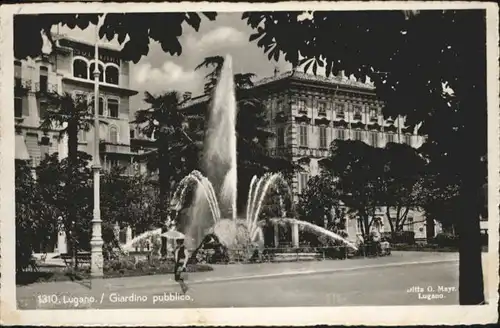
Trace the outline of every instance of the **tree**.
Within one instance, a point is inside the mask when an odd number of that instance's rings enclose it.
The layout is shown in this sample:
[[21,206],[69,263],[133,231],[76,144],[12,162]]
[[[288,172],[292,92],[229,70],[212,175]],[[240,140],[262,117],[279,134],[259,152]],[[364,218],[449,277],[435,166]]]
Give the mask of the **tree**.
[[[251,41],[259,39],[257,44],[276,61],[282,53],[288,61],[296,65],[303,63],[315,73],[320,65],[324,67],[328,76],[334,71],[344,70],[348,75],[353,73],[359,76],[369,75],[375,84],[377,93],[385,102],[384,114],[388,116],[404,115],[410,127],[422,122],[421,132],[428,136],[427,143],[433,145],[432,160],[441,159],[440,173],[449,174],[448,169],[455,174],[459,187],[458,201],[450,205],[454,206],[459,237],[460,261],[460,303],[464,305],[484,303],[479,222],[479,214],[481,210],[481,188],[486,174],[482,162],[486,152],[486,59],[485,10],[427,10],[415,12],[381,11],[336,12],[314,11],[311,19],[298,19],[302,12],[266,12],[244,13],[242,17],[257,32],[250,37]],[[443,82],[454,91],[452,95],[443,92]]]
[[47,111],[42,120],[40,127],[45,133],[56,128],[59,133],[59,141],[67,135],[68,158],[70,163],[75,163],[78,159],[78,135],[80,131],[89,131],[94,122],[93,103],[88,100],[86,96],[82,95],[75,95],[67,92],[62,95],[55,93],[47,93],[48,103]]
[[[197,13],[190,12],[188,13],[110,13],[106,14],[104,21],[99,30],[99,36],[111,40],[117,37],[119,42],[123,47],[121,51],[124,60],[130,60],[137,64],[142,56],[148,54],[150,42],[155,41],[159,43],[164,51],[174,55],[181,55],[182,47],[178,40],[182,33],[184,23],[198,31],[203,18]],[[14,56],[20,60],[28,57],[35,58],[42,54],[43,41],[41,33],[46,35],[50,43],[55,43],[50,32],[52,27],[60,24],[67,27],[85,29],[91,24],[96,24],[102,14],[45,14],[43,15],[16,15],[14,21]],[[212,21],[216,18],[217,14],[213,12],[202,12],[203,16]]]
[[[67,135],[67,143],[68,155],[65,167],[69,171],[64,175],[67,179],[65,183],[78,189],[77,184],[79,181],[72,180],[75,176],[71,173],[78,168],[79,163],[78,146],[78,136],[80,131],[89,131],[93,123],[94,114],[93,113],[93,103],[88,100],[86,96],[80,95],[73,95],[67,92],[61,95],[55,93],[49,92],[45,94],[48,106],[46,114],[42,119],[40,128],[46,133],[51,130],[58,130],[60,140]],[[77,208],[68,204],[68,222],[77,222]]]
[[383,159],[384,154],[381,149],[374,148],[360,141],[342,140],[335,140],[330,147],[330,156],[321,163],[323,167],[332,177],[338,198],[352,213],[357,215],[363,228],[363,232],[365,236],[369,235],[371,222],[370,217],[374,217],[377,208],[384,205],[381,203],[383,190],[386,188],[384,184],[385,170],[385,162]]
[[178,182],[197,165],[197,147],[186,131],[188,127],[188,122],[180,107],[182,102],[177,92],[171,91],[155,97],[146,91],[144,101],[152,107],[146,109],[137,111],[135,121],[139,126],[142,132],[150,138],[154,136],[155,151],[151,152],[148,156],[148,165],[150,169],[158,171],[158,179],[160,195],[159,203],[161,215],[165,221],[166,217],[166,209],[170,201],[170,196],[174,184]]
[[[42,204],[47,207],[43,212],[51,219],[57,221],[58,231],[62,229],[66,234],[68,242],[68,250],[75,258],[75,267],[78,265],[75,256],[78,250],[88,250],[90,247],[90,242],[93,198],[92,187],[92,173],[89,166],[90,156],[82,152],[78,152],[78,160],[75,165],[69,162],[69,157],[59,161],[57,153],[47,156],[36,169],[38,190],[39,196],[42,200]],[[60,216],[61,220],[57,220]]]
[[25,161],[16,160],[15,167],[15,206],[16,214],[15,218],[16,222],[16,269],[18,272],[23,270],[29,266],[32,257],[33,251],[41,245],[48,242],[57,230],[57,222],[53,215],[51,217],[50,209],[45,206],[39,192],[38,187],[32,173],[31,166]]
[[117,222],[121,227],[129,226],[139,234],[145,231],[161,224],[161,217],[155,209],[159,207],[157,187],[152,185],[151,181],[145,176],[140,175],[130,176],[124,175],[124,168],[116,167],[111,170],[104,172],[101,185],[102,194],[101,205],[101,211],[103,218],[105,229],[109,238],[103,238],[108,242],[111,240],[114,226]]
[[[421,208],[424,202],[423,180],[427,177],[424,173],[426,163],[417,150],[405,144],[392,143],[388,143],[385,148],[379,151],[384,155],[380,157],[385,163],[383,181],[385,187],[380,194],[381,196],[380,205],[386,205],[386,215],[392,231],[402,231],[407,219],[409,211]],[[391,217],[391,208],[396,210],[395,217]]]
[[301,219],[315,224],[319,226],[324,226],[324,220],[325,216],[329,218],[332,209],[339,207],[339,202],[340,196],[337,189],[337,182],[333,175],[328,171],[323,171],[318,175],[314,176],[309,180],[305,189],[299,197],[299,201],[297,206],[299,215]]

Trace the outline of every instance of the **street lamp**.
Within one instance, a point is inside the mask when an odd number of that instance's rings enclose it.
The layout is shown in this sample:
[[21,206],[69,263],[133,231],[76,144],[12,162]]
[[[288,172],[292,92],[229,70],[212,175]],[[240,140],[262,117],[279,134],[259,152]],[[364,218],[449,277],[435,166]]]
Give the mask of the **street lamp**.
[[100,74],[98,62],[99,25],[99,21],[96,25],[95,44],[95,58],[93,75],[94,77],[94,147],[93,166],[92,164],[94,186],[93,190],[94,194],[94,204],[92,224],[92,237],[90,242],[91,248],[91,277],[103,277],[103,244],[101,228],[100,199],[100,155],[99,148],[100,137],[99,114],[99,78]]

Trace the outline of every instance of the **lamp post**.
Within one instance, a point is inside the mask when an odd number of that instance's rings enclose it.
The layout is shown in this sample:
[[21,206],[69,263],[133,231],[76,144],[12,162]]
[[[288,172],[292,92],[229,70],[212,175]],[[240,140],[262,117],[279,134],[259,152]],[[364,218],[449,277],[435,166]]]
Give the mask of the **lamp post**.
[[99,22],[96,26],[95,45],[95,58],[93,75],[94,77],[94,147],[93,166],[92,164],[94,186],[93,190],[94,194],[94,206],[92,224],[92,237],[90,242],[91,248],[91,275],[94,277],[103,277],[103,256],[102,252],[103,248],[103,243],[101,230],[100,197],[100,157],[99,144],[100,140],[99,111],[99,78],[100,74],[98,62]]

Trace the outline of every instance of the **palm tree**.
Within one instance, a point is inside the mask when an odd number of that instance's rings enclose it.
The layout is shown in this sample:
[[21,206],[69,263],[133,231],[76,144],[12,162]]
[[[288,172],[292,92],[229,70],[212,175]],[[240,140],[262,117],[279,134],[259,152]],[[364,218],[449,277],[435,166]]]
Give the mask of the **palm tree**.
[[[188,134],[189,128],[188,116],[183,113],[181,107],[184,101],[176,91],[170,91],[158,96],[154,96],[148,92],[145,93],[144,101],[150,105],[150,108],[137,111],[135,122],[146,136],[154,139],[155,146],[155,150],[147,154],[147,163],[150,170],[157,170],[158,174],[159,192],[159,210],[161,221],[165,222],[167,218],[168,208],[175,183],[179,181],[189,172],[197,166],[197,161],[198,149],[197,145]],[[166,238],[162,238],[161,252],[163,256],[166,254]],[[165,224],[162,228],[166,230]]]
[[[237,141],[238,180],[239,182],[238,197],[242,202],[246,201],[246,195],[248,191],[244,188],[249,185],[253,175],[260,175],[269,171],[290,173],[295,169],[295,165],[291,162],[287,160],[279,158],[274,158],[268,155],[267,148],[267,143],[269,139],[274,137],[274,133],[269,130],[269,123],[266,117],[267,113],[264,101],[260,99],[251,93],[251,89],[254,85],[253,80],[256,75],[253,73],[238,73],[234,75],[235,93],[238,109],[238,113],[236,125]],[[220,56],[207,57],[195,68],[197,69],[213,67],[213,70],[206,75],[205,94],[211,95],[216,85],[224,63],[224,57]],[[244,206],[246,204],[240,203],[239,207]]]
[[82,95],[76,95],[74,96],[69,93],[65,93],[62,95],[55,93],[50,93],[46,95],[48,99],[48,105],[47,112],[40,126],[44,132],[55,129],[59,130],[59,141],[67,135],[68,159],[73,165],[77,160],[78,154],[78,137],[79,131],[89,131],[94,121],[93,107],[93,103],[88,100],[86,96]]
[[148,137],[154,139],[155,146],[155,150],[149,153],[147,162],[150,169],[157,170],[160,193],[160,205],[163,212],[161,217],[165,217],[165,205],[169,204],[169,200],[173,185],[189,171],[191,167],[196,166],[197,162],[196,157],[195,144],[193,140],[189,135],[189,129],[188,118],[182,111],[180,107],[184,102],[176,91],[170,91],[158,96],[154,96],[146,91],[144,101],[150,105],[150,108],[136,111],[135,123],[139,125],[141,132]]

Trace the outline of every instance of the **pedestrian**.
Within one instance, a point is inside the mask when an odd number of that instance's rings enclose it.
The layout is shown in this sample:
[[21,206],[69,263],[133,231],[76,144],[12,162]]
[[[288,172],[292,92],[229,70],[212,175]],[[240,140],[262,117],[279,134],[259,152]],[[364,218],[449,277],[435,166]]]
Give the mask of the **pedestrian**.
[[187,263],[189,258],[189,254],[184,244],[184,238],[175,240],[177,245],[174,251],[175,262],[174,269],[174,275],[175,281],[179,282],[184,295],[188,289],[188,287],[185,281],[187,277]]

